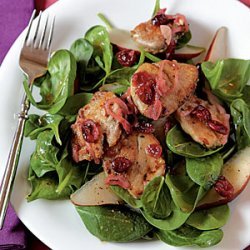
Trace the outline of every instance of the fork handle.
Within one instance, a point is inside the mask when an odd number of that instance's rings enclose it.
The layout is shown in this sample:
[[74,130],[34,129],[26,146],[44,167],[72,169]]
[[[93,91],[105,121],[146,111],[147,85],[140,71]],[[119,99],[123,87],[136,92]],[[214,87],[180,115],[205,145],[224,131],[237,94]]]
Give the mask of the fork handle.
[[20,112],[18,115],[18,123],[13,139],[6,166],[1,185],[0,190],[0,228],[1,230],[3,226],[6,213],[14,181],[19,160],[20,153],[23,139],[24,130],[25,122],[28,118],[29,102],[27,98],[26,94],[24,94]]

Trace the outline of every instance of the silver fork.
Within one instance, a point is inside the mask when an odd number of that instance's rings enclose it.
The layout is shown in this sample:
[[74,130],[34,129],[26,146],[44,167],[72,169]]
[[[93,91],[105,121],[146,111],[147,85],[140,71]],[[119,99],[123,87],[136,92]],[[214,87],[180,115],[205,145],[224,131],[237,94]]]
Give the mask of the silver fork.
[[[43,24],[41,21],[42,11],[34,22],[36,11],[34,10],[32,14],[31,18],[29,22],[28,29],[20,55],[19,64],[20,68],[27,77],[29,84],[30,89],[32,88],[32,84],[37,77],[42,76],[46,72],[47,68],[48,60],[50,56],[52,36],[53,36],[54,22],[55,18],[50,19],[48,15]],[[25,122],[28,117],[28,112],[30,104],[27,98],[26,94],[24,94],[21,105],[21,110],[18,116],[18,122],[7,161],[5,170],[0,188],[0,230],[3,226],[7,208],[9,202],[18,164],[22,143]]]

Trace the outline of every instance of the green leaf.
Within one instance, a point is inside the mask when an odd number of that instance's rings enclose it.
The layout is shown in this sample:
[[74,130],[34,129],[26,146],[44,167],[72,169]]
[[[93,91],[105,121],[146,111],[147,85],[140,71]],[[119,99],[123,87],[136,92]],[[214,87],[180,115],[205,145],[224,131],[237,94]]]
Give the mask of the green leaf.
[[89,232],[91,233],[103,241],[116,242],[128,242],[136,240],[141,238],[145,235],[152,230],[152,226],[139,214],[125,207],[121,206],[102,206],[82,207],[76,206],[77,211]]
[[166,230],[173,230],[178,228],[185,223],[190,214],[191,213],[186,213],[182,211],[172,202],[171,205],[172,212],[167,218],[163,219],[158,219],[154,218],[145,212],[146,211],[141,210],[142,215],[143,215],[148,222],[155,227],[159,229]]
[[180,127],[180,126],[176,125],[168,132],[166,141],[167,145],[171,151],[179,155],[191,158],[195,158],[207,156],[215,153],[221,149],[221,147],[213,150],[209,150],[205,148],[201,145],[193,141],[191,137],[184,133]]
[[111,190],[119,197],[123,200],[129,205],[134,208],[138,208],[142,207],[141,201],[137,199],[136,199],[126,190],[118,186],[113,186],[115,185],[111,186],[110,185]]
[[84,82],[85,78],[86,70],[86,68],[92,55],[94,50],[92,45],[85,39],[83,38],[79,38],[81,39],[78,39],[71,45],[70,50],[71,52],[74,56],[76,60],[77,64],[77,74],[78,80],[80,84]]
[[76,62],[81,64],[84,65],[84,69],[87,66],[92,55],[94,50],[92,45],[89,42],[89,41],[83,38],[81,38],[74,41],[75,42],[71,45],[70,50],[71,52],[74,56],[76,60]]
[[232,116],[236,132],[236,137],[237,149],[239,150],[245,148],[245,147],[250,145],[250,112],[249,108],[246,104],[242,99],[237,99],[233,101],[232,102],[230,106],[231,116]]
[[188,44],[189,40],[190,41],[192,37],[191,31],[190,30],[186,32],[179,38],[178,38],[176,46],[176,49],[179,49],[183,47]]
[[223,166],[223,160],[220,154],[214,154],[214,155],[206,157],[200,158],[186,158],[186,169],[188,174],[192,181],[193,181],[197,184],[203,187],[207,190],[211,187],[218,178],[220,174],[222,166]]
[[160,9],[160,0],[155,0],[155,4],[153,12],[152,17],[154,17]]
[[47,130],[51,129],[53,132],[55,136],[57,143],[61,145],[62,144],[59,133],[59,126],[60,124],[63,119],[63,117],[57,114],[53,115],[52,115],[48,113],[44,115],[40,117],[40,116],[33,114],[29,115],[29,117],[25,124],[24,135],[32,140],[36,139],[39,134],[44,131]]
[[107,18],[108,17],[105,17],[102,13],[98,13],[97,15],[103,22],[109,30],[112,30],[114,27],[111,23]]
[[221,227],[225,225],[229,217],[230,213],[230,211],[228,205],[226,204],[227,205],[218,206],[207,209],[204,209],[196,211],[191,214],[186,222],[189,225],[198,229],[203,230],[207,230],[216,229]]
[[250,60],[248,60],[229,58],[231,59],[219,60],[215,63],[209,62],[203,62],[201,65],[202,70],[209,82],[212,90],[214,94],[215,94],[223,100],[228,102],[232,102],[233,100],[242,96],[242,92],[244,88],[248,82],[250,77]]
[[26,197],[29,202],[38,199],[58,200],[59,199],[67,199],[71,193],[70,187],[65,189],[60,193],[56,192],[57,187],[58,183],[55,176],[51,174],[46,174],[46,175],[40,178],[37,177],[33,175],[28,179],[31,185],[32,189],[31,193]]
[[250,86],[248,85],[246,85],[243,90],[242,93],[242,98],[249,107],[250,105]]
[[164,177],[160,176],[156,177],[147,184],[143,193],[141,197],[141,201],[143,206],[144,211],[149,215],[155,218],[159,219],[163,219],[167,217],[171,214],[172,210],[171,205],[171,199],[170,194],[168,188],[165,184],[164,181]]
[[99,67],[102,63],[102,67],[106,73],[107,74],[109,74],[111,69],[113,57],[113,53],[112,46],[110,42],[109,35],[105,27],[99,25],[91,28],[86,32],[85,37],[92,45],[94,48],[94,55],[95,59],[99,62]]
[[91,93],[79,93],[69,97],[66,102],[65,104],[59,112],[61,114],[66,116],[69,115],[69,116],[73,115],[77,115],[78,112],[80,108],[81,108],[90,102],[90,101],[93,96],[93,94]]
[[69,96],[73,95],[74,91],[74,82],[76,75],[76,61],[73,55],[69,51],[65,50],[59,50],[54,53],[48,64],[48,71],[46,75],[41,79],[43,79],[39,86],[40,90],[40,94],[42,99],[40,102],[36,102],[27,84],[27,81],[24,81],[24,87],[27,95],[31,103],[36,107],[40,109],[46,110],[52,114],[56,114],[64,105],[66,101]]
[[206,190],[202,187],[199,186],[192,181],[189,176],[185,175],[171,175],[167,174],[166,177],[165,181],[170,191],[173,200],[177,207],[178,207],[184,212],[189,213],[193,212],[197,204],[205,194]]
[[196,245],[200,247],[209,247],[217,244],[222,240],[223,236],[223,232],[219,229],[208,231],[201,231],[186,225],[183,225],[183,226],[175,230],[171,231],[167,231],[161,230],[156,232],[156,236],[162,241],[170,245],[175,246],[189,246]]
[[59,150],[56,146],[53,145],[53,142],[54,134],[52,130],[45,130],[38,135],[37,139],[35,152],[32,155],[30,161],[30,167],[35,173],[38,177],[41,177],[47,173],[53,171],[55,171],[56,165],[58,163],[57,154]]
[[73,163],[68,157],[68,153],[66,150],[66,155],[64,152],[64,156],[56,166],[56,169],[59,179],[58,187],[56,188],[56,192],[60,193],[64,192],[64,190],[69,188],[73,191],[72,192],[80,188],[84,182],[85,176],[85,172],[83,168]]

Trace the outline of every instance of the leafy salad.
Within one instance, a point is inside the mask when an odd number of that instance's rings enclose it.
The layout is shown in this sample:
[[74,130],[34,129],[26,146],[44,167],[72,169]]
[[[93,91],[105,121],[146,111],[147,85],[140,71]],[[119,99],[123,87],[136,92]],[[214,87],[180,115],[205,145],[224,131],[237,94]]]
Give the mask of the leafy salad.
[[[166,9],[161,9],[157,0],[151,20],[137,26],[131,33],[137,47],[131,49],[113,42],[110,34],[115,30],[103,15],[99,14],[106,26],[98,25],[90,28],[83,37],[73,42],[69,50],[65,49],[54,52],[49,62],[47,73],[34,81],[34,85],[40,92],[40,101],[35,99],[25,79],[24,87],[31,104],[38,109],[44,111],[44,115],[30,114],[25,126],[25,136],[36,141],[36,147],[30,158],[28,180],[31,185],[31,191],[27,198],[28,202],[38,199],[71,199],[87,229],[94,235],[104,241],[119,242],[128,242],[140,239],[150,240],[156,238],[172,246],[196,245],[200,247],[208,247],[219,243],[223,237],[222,228],[228,220],[230,211],[228,204],[246,187],[250,175],[248,155],[250,151],[250,88],[247,84],[250,77],[250,60],[230,58],[211,61],[211,47],[204,62],[196,64],[194,57],[204,53],[204,49],[188,44],[192,36],[185,16],[181,14],[166,14]],[[212,45],[215,46],[216,35]],[[106,98],[102,105],[102,98]]]

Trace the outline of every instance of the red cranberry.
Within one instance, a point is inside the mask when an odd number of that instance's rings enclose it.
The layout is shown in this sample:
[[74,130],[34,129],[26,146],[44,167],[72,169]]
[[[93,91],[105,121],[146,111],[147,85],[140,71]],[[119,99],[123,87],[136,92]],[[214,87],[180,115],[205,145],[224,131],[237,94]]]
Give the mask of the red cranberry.
[[230,200],[233,196],[234,192],[234,188],[230,182],[223,176],[220,176],[218,180],[216,182],[214,186],[216,192],[223,197],[225,197],[229,199]]
[[211,114],[208,109],[201,105],[198,105],[198,106],[194,108],[192,112],[191,111],[190,115],[196,118],[200,121],[203,122],[207,122],[211,120]]
[[172,122],[168,119],[167,120],[165,124],[165,134],[167,134],[173,126]]
[[226,127],[221,123],[215,120],[210,120],[209,122],[208,120],[208,125],[211,129],[220,134],[226,135],[228,131],[227,127]]
[[155,130],[152,124],[144,121],[136,123],[134,129],[135,127],[135,131],[142,133],[148,134],[152,134],[154,131]]
[[89,119],[88,119],[84,121],[82,125],[82,129],[83,137],[87,142],[92,143],[96,142],[98,140],[99,134],[99,130],[97,125],[93,120]]
[[131,161],[128,159],[124,157],[117,157],[112,161],[111,166],[114,171],[118,173],[126,172],[132,165]]
[[160,145],[158,144],[149,144],[146,148],[146,152],[151,156],[155,158],[159,158],[160,157],[162,153],[162,149]]
[[129,67],[135,64],[138,58],[139,53],[137,51],[125,49],[124,49],[120,50],[120,51],[116,53],[116,56],[117,60],[122,66]]
[[166,15],[164,14],[159,14],[155,16],[151,19],[151,23],[156,26],[158,26],[163,25],[168,23],[168,19]]
[[132,81],[135,86],[137,86],[136,93],[141,101],[146,104],[149,105],[150,105],[154,102],[155,98],[155,94],[156,94],[155,90],[156,82],[154,77],[148,73],[146,72],[138,72],[133,75],[133,77]]

